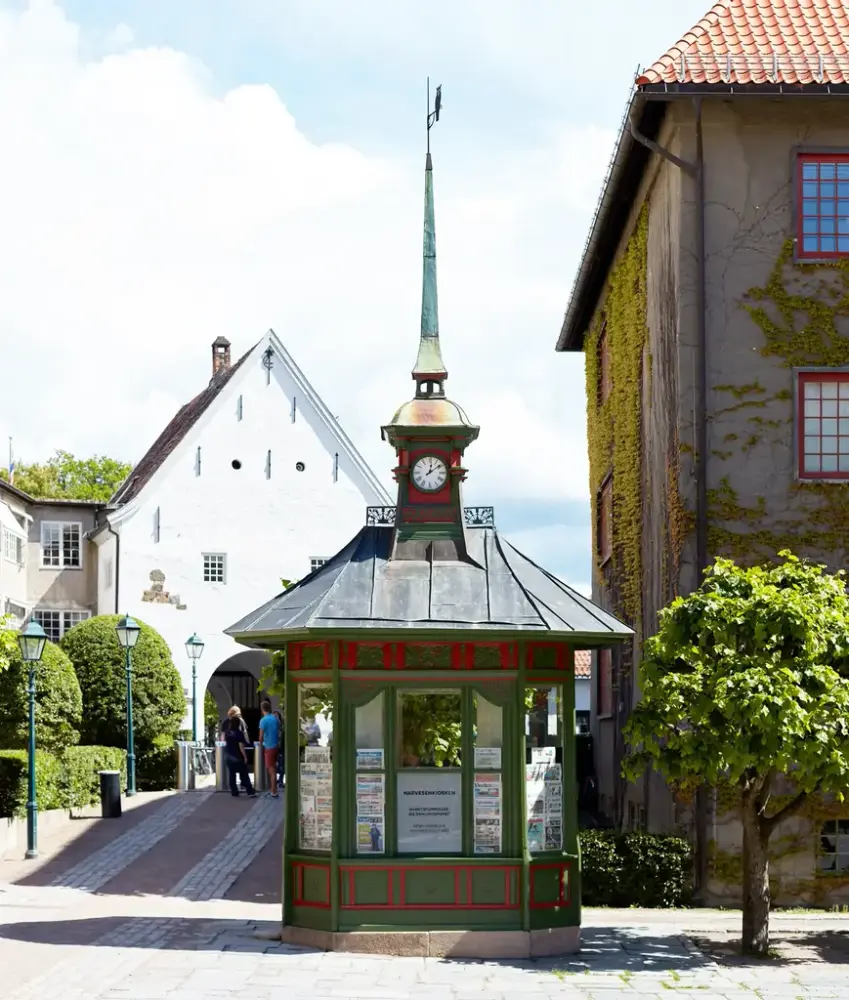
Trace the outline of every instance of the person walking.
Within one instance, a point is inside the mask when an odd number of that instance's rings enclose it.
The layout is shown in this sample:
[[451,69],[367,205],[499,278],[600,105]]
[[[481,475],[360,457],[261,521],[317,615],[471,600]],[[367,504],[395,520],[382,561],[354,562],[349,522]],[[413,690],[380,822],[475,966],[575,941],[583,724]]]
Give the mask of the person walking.
[[261,704],[262,717],[259,724],[259,737],[264,755],[264,760],[269,779],[270,790],[266,797],[278,798],[277,769],[279,750],[280,727],[277,719],[273,713],[270,702],[264,699]]
[[278,721],[279,731],[279,737],[278,746],[279,750],[277,766],[278,784],[278,788],[285,783],[285,745],[284,722],[282,714],[279,709],[275,709],[272,713]]
[[227,714],[228,718],[223,722],[221,735],[225,745],[225,756],[228,768],[230,793],[235,797],[240,796],[236,777],[240,780],[242,788],[249,798],[255,798],[256,794],[251,783],[247,762],[247,753],[246,748],[248,744],[247,728],[238,706],[234,706],[229,709]]

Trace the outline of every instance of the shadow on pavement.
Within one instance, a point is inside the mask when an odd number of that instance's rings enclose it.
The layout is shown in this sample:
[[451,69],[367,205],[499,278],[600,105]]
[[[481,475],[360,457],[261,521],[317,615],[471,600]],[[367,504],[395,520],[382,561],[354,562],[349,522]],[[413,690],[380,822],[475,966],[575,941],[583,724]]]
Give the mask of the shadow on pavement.
[[[171,796],[160,796],[150,801],[133,807],[117,819],[103,819],[99,817],[82,817],[68,819],[68,826],[41,835],[42,856],[31,861],[23,860],[24,847],[14,854],[8,854],[0,860],[0,880],[23,886],[49,886],[58,878],[92,854],[128,832],[153,815],[171,800]],[[51,849],[51,842],[61,837],[65,840],[57,850]]]
[[[316,953],[316,949],[285,945],[270,939],[280,924],[267,922],[191,918],[153,918],[101,917],[75,920],[12,923],[0,926],[0,938],[49,945],[76,945],[173,950],[286,954]],[[645,935],[623,928],[588,928],[584,935],[583,948],[580,954],[534,960],[500,960],[496,962],[470,959],[445,959],[446,963],[475,966],[493,964],[536,972],[549,972],[561,978],[584,973],[626,974],[641,971],[660,973],[684,973],[715,967],[716,960],[699,952],[681,935]],[[347,954],[350,959],[369,957]]]
[[740,950],[740,937],[733,934],[711,933],[694,934],[691,938],[700,950],[722,964],[737,967],[763,967],[768,968],[812,963],[849,965],[849,931],[823,930],[807,932],[772,932],[770,955],[762,959],[741,955]]

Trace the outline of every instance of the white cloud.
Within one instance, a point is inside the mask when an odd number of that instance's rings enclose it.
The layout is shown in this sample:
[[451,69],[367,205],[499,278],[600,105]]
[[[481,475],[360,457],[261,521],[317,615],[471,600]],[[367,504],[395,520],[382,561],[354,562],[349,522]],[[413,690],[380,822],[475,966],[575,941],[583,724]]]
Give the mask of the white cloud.
[[[57,447],[137,459],[180,405],[209,379],[209,343],[221,333],[243,351],[272,325],[376,470],[382,474],[392,463],[377,429],[411,393],[419,313],[422,160],[380,160],[341,144],[311,142],[269,86],[242,86],[217,97],[209,71],[186,54],[165,48],[132,48],[132,29],[119,25],[113,33],[113,51],[101,59],[89,56],[77,29],[50,0],[41,0],[22,15],[0,11],[0,114],[4,139],[0,170],[0,301],[4,378],[0,407],[0,441],[14,434],[18,458],[44,457]],[[521,150],[484,173],[453,156],[446,130],[436,153],[437,227],[441,321],[450,392],[483,429],[468,457],[477,496],[585,497],[587,489],[582,360],[552,351],[575,266],[613,137],[594,130],[558,132],[543,149]]]

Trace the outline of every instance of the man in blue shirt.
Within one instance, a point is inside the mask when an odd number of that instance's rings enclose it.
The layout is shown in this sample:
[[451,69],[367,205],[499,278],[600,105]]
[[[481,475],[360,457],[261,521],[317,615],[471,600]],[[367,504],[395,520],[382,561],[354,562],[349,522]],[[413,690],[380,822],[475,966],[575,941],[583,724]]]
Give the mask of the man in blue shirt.
[[277,760],[279,752],[280,728],[277,718],[272,713],[272,708],[270,702],[266,700],[261,703],[262,717],[259,724],[259,739],[262,745],[265,765],[269,777],[270,797],[275,798],[279,797],[277,781]]

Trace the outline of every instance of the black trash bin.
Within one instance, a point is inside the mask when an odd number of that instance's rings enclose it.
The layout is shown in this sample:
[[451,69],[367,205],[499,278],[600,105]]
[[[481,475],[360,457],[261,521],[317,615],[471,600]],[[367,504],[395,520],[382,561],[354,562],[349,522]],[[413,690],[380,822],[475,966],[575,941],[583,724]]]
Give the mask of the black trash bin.
[[122,814],[121,789],[121,775],[119,771],[99,770],[100,784],[100,795],[102,814],[102,818],[120,818]]

